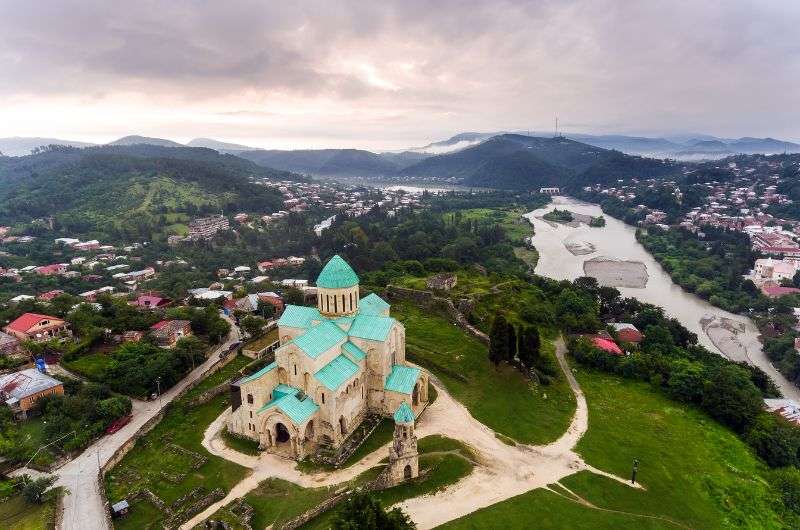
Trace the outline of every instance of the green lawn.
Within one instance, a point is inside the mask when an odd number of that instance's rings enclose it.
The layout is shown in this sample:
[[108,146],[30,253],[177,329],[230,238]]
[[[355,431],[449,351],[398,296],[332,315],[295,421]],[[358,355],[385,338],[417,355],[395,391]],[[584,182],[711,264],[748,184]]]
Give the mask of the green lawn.
[[62,363],[67,369],[94,381],[103,381],[106,371],[113,361],[111,354],[100,352],[96,352],[83,355],[72,361],[66,361],[62,360]]
[[55,518],[56,510],[59,500],[59,495],[55,494],[50,500],[42,504],[28,504],[20,494],[0,501],[0,528],[11,530],[49,530],[55,528]]
[[274,328],[262,336],[244,343],[243,348],[244,349],[255,351],[258,351],[270,345],[275,342],[278,338],[278,329]]
[[[392,306],[392,314],[406,326],[407,357],[432,371],[444,384],[449,392],[467,407],[475,418],[500,433],[523,443],[543,444],[557,439],[567,428],[575,409],[575,399],[563,377],[556,379],[548,386],[535,386],[514,368],[505,365],[495,368],[488,360],[486,346],[444,318],[406,303]],[[545,354],[552,355],[552,344],[543,340]]]
[[[330,487],[310,488],[303,488],[293,483],[277,478],[270,478],[260,483],[258,487],[243,497],[244,502],[254,509],[252,525],[256,529],[264,529],[271,525],[278,528],[280,524],[312,508],[345,486],[354,487],[376,477],[380,471],[381,467],[376,467],[366,471],[348,483]],[[222,508],[212,515],[210,519],[226,521],[233,529],[240,530],[245,528],[233,512],[233,504]]]
[[185,398],[190,399],[197,396],[210,389],[229,380],[237,374],[242,368],[256,361],[243,355],[237,355],[234,359],[230,361],[222,368],[207,377],[186,393]]
[[[673,402],[645,384],[626,380],[600,373],[579,369],[578,379],[586,395],[589,407],[589,430],[579,443],[578,450],[589,464],[622,477],[629,477],[633,458],[640,459],[638,478],[647,490],[635,490],[609,479],[585,471],[562,480],[563,485],[601,509],[587,507],[544,490],[531,491],[442,526],[449,529],[494,528],[522,529],[527,528],[560,529],[591,528],[783,528],[777,510],[777,504],[763,478],[765,468],[736,436],[699,411]],[[554,485],[554,489],[567,496],[566,490]]]
[[[172,406],[159,424],[138,442],[122,461],[106,475],[107,496],[112,503],[125,498],[142,488],[148,488],[166,503],[171,504],[194,489],[200,487],[205,493],[219,487],[227,491],[246,476],[248,469],[210,454],[201,446],[204,430],[229,405],[227,394],[219,395],[204,405],[189,407],[187,403],[194,396],[226,380],[251,360],[244,356],[233,360],[221,370],[210,376]],[[132,505],[131,515],[116,522],[116,529],[160,528],[164,516],[150,502],[137,502]],[[196,457],[174,448],[173,444],[208,459],[195,470]],[[185,503],[177,507],[178,512],[188,507]]]
[[[470,474],[474,466],[472,452],[461,442],[438,435],[422,438],[418,442],[420,473],[423,477],[373,494],[386,507],[407,499],[436,492]],[[324,530],[330,528],[332,522],[336,515],[336,509],[323,514],[302,527],[306,530]]]
[[227,446],[241,453],[254,456],[260,455],[262,451],[259,448],[259,442],[229,433],[227,427],[222,430],[221,436]]

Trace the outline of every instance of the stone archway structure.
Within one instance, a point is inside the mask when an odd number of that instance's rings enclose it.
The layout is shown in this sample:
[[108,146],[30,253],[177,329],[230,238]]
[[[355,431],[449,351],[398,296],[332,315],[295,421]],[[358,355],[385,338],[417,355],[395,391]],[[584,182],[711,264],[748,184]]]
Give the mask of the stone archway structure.
[[297,427],[292,423],[288,417],[278,410],[274,410],[261,420],[259,429],[260,447],[266,451],[281,454],[295,458],[301,458],[303,455],[303,437]]

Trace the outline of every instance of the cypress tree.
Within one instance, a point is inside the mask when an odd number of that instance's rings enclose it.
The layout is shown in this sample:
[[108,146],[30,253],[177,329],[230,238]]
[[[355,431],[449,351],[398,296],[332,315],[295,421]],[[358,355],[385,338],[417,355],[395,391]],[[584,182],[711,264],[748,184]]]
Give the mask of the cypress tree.
[[509,346],[509,337],[508,328],[509,326],[503,314],[499,314],[495,318],[492,324],[489,335],[490,340],[489,349],[489,359],[496,367],[502,361],[508,358]]
[[529,370],[535,366],[540,356],[540,336],[537,328],[531,326],[524,329],[521,334],[518,355],[520,362],[525,368]]

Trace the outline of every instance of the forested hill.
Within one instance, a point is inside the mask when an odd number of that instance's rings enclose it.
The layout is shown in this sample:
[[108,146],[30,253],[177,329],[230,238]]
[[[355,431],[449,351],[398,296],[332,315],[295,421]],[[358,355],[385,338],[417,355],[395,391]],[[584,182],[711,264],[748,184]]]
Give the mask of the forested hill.
[[186,232],[185,224],[192,217],[221,211],[271,212],[282,208],[281,197],[277,192],[252,182],[251,178],[302,179],[299,175],[263,167],[231,155],[223,155],[211,149],[162,147],[150,145],[92,147],[84,149],[56,146],[30,156],[11,158],[0,157],[0,224],[12,224],[40,218],[54,217],[56,232],[77,237],[95,237],[118,240],[146,240]]
[[[241,157],[266,166],[308,174],[324,176],[386,176],[395,175],[402,165],[392,157],[357,149],[319,149],[317,150],[265,150],[237,151],[236,155]],[[418,159],[425,156],[420,154]]]
[[599,148],[562,137],[548,138],[509,134],[505,134],[491,138],[480,144],[457,152],[430,157],[403,170],[403,175],[411,177],[441,177],[459,179],[464,185],[512,189],[530,189],[546,186],[568,187],[608,182],[621,178],[636,177],[646,178],[663,176],[677,171],[677,167],[672,162],[627,155],[617,151]]

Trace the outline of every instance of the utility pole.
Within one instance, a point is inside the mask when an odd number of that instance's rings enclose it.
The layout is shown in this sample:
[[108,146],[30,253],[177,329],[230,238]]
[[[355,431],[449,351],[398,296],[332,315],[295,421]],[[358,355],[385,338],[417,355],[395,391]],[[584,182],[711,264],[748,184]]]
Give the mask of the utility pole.
[[159,375],[156,380],[157,386],[157,390],[159,401],[159,408],[162,408],[162,403],[160,387],[161,378]]
[[636,478],[639,464],[639,460],[635,458],[634,457],[633,463],[631,479],[631,483],[634,484],[636,483]]

